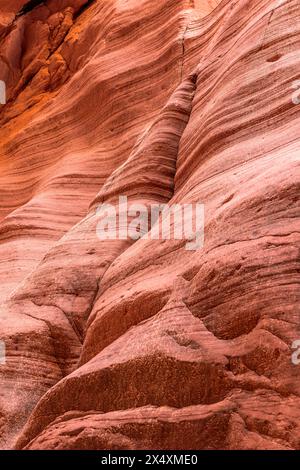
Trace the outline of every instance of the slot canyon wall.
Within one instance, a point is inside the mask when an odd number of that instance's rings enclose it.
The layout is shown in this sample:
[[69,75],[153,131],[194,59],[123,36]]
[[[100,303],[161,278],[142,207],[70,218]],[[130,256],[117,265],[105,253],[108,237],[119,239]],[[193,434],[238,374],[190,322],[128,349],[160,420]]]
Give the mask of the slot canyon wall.
[[[300,339],[300,220],[300,91],[300,0],[48,0],[42,1],[0,0],[0,78],[6,85],[6,104],[0,106],[0,339],[5,348],[5,358],[0,363],[0,448],[10,449],[300,449],[300,364],[292,360],[292,345]],[[124,194],[134,204],[205,204],[204,246],[194,251],[186,250],[186,240],[122,239],[100,240],[97,235],[98,207],[103,203],[113,204]]]

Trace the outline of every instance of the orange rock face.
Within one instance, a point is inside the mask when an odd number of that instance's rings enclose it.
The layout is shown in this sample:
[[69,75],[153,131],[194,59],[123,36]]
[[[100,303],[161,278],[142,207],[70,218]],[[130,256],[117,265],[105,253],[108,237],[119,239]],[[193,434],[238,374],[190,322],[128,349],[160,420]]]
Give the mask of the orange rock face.
[[[6,103],[0,107],[0,447],[8,449],[300,449],[300,355],[295,348],[300,345],[300,202],[300,15],[299,0],[50,0],[42,2],[0,0],[0,80],[6,84]],[[130,203],[149,208],[154,204],[203,204],[205,213],[204,244],[195,250],[186,249],[186,239],[153,239],[150,232],[137,240],[131,237],[99,238],[99,207],[104,204],[114,205],[125,195]],[[118,207],[118,231],[122,228],[124,208]]]

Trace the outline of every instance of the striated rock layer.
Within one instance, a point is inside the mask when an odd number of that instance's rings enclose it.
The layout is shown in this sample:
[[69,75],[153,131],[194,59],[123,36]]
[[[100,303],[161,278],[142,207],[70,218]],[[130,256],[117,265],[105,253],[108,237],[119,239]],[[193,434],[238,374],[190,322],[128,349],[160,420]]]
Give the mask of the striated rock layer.
[[[300,78],[300,15],[299,0],[50,0],[33,4],[25,0],[0,1],[0,77],[7,85],[7,104],[0,107],[0,336],[7,355],[0,365],[0,447],[11,449],[300,449],[300,397],[299,366],[291,359],[293,342],[300,339],[300,260],[299,253],[300,231],[300,106],[295,98],[295,84]],[[124,194],[130,203],[205,204],[205,245],[195,251],[186,250],[186,240],[125,239],[101,240],[97,237],[98,207],[104,203],[114,204]]]

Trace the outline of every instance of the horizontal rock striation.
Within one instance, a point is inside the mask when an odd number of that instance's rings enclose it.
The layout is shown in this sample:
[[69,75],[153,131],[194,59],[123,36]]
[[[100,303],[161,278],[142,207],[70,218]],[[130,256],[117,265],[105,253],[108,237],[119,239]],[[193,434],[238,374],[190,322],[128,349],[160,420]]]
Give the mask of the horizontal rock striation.
[[[299,304],[300,180],[300,107],[292,96],[300,76],[300,16],[298,0],[162,0],[156,3],[151,0],[52,0],[41,2],[0,2],[0,79],[7,83],[7,104],[0,107],[0,257],[0,339],[6,346],[6,364],[0,364],[0,446],[5,449],[300,449],[299,405],[300,401],[299,368],[292,360],[292,343],[300,338]],[[120,196],[127,196],[129,204],[205,204],[204,246],[194,251],[186,250],[186,240],[158,240],[147,236],[134,240],[130,238],[100,240],[97,231],[101,204],[116,204]],[[126,210],[120,206],[118,216]]]

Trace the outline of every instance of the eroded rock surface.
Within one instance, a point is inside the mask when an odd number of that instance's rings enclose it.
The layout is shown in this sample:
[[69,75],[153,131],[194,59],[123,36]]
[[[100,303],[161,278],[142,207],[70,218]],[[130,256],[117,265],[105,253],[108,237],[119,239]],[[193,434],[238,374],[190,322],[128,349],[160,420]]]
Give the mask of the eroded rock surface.
[[[300,13],[298,0],[53,0],[38,2],[0,0],[0,79],[7,84],[7,104],[0,107],[0,339],[6,346],[6,362],[0,365],[0,446],[9,449],[300,449],[300,365],[292,363],[292,343],[300,338],[300,259],[299,255],[300,227],[300,106],[295,99],[295,84],[300,78]],[[186,250],[186,240],[129,239],[101,240],[97,237],[98,207],[104,203],[114,204],[123,194],[135,205],[204,203],[205,209],[205,245],[196,251]]]

